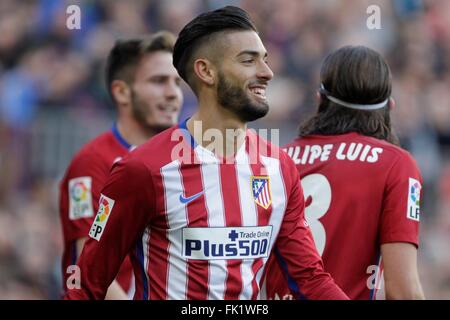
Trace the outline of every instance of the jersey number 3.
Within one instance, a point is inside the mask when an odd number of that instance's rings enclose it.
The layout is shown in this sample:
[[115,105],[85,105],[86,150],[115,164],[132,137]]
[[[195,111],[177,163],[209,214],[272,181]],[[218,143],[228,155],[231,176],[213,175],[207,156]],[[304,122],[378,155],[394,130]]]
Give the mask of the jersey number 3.
[[305,217],[311,229],[317,250],[322,257],[326,242],[326,232],[324,227],[319,220],[321,218],[326,214],[329,209],[331,202],[331,187],[327,178],[321,174],[311,174],[301,179],[301,184],[304,191],[304,195],[307,206],[305,209]]

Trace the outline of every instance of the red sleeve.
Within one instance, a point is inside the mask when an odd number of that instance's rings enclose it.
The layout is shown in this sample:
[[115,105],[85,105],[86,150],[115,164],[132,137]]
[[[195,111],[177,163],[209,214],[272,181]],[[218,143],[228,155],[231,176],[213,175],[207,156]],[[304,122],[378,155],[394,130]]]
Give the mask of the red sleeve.
[[154,212],[154,190],[150,172],[145,165],[131,157],[116,164],[102,192],[101,203],[96,217],[78,263],[81,275],[81,289],[69,289],[64,299],[104,299],[108,288],[115,277],[123,260],[132,249],[139,237],[143,232],[149,221],[151,212]]
[[381,220],[380,244],[396,242],[407,242],[418,246],[420,207],[420,201],[422,197],[422,179],[418,168],[413,158],[405,152],[393,165],[388,174],[385,190]]
[[287,190],[288,203],[275,248],[275,253],[288,281],[291,291],[297,299],[333,300],[344,299],[348,299],[344,292],[336,285],[330,274],[325,272],[321,258],[316,249],[311,231],[304,218],[304,197],[298,173],[294,165],[289,163],[291,167],[288,174],[284,175],[285,179],[290,181],[291,188]]
[[98,208],[98,204],[101,188],[109,175],[109,169],[98,155],[86,153],[75,158],[68,168],[66,175],[61,185],[60,196],[60,214],[63,227],[64,237],[67,242],[70,242],[80,238],[87,237],[94,215]]

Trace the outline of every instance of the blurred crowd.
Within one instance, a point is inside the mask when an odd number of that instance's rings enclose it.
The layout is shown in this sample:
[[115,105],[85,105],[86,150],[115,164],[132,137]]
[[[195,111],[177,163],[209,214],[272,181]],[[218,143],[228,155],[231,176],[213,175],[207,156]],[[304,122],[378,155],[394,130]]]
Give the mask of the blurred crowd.
[[[419,267],[426,297],[450,300],[450,1],[446,0],[301,0],[239,0],[229,1],[207,0],[85,0],[75,1],[53,0],[0,0],[0,299],[58,299],[61,285],[60,262],[62,243],[57,201],[59,182],[71,157],[83,143],[111,126],[114,112],[103,83],[103,69],[106,56],[116,39],[142,35],[162,29],[178,33],[184,24],[201,12],[228,4],[237,5],[249,11],[254,20],[269,53],[269,62],[276,76],[269,86],[270,111],[267,117],[250,125],[256,128],[280,128],[280,143],[284,144],[296,136],[297,124],[315,110],[314,92],[318,87],[319,66],[327,53],[343,45],[366,45],[381,52],[391,65],[397,107],[394,111],[394,125],[404,147],[415,156],[425,180],[419,258]],[[66,7],[75,3],[81,8],[81,30],[68,30]],[[372,30],[367,27],[368,5],[378,5],[381,10],[381,29]],[[197,105],[193,94],[184,86],[186,98],[181,118],[189,116]]]

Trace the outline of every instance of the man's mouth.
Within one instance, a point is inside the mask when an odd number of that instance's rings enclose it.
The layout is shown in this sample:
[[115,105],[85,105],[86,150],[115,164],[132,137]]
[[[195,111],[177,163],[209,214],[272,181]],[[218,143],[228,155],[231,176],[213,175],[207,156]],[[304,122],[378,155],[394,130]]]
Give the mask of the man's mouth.
[[265,101],[267,100],[266,95],[266,86],[261,85],[257,85],[255,86],[251,86],[249,87],[249,91],[259,100]]
[[177,111],[177,107],[176,106],[168,105],[158,105],[158,110],[166,113],[173,113]]

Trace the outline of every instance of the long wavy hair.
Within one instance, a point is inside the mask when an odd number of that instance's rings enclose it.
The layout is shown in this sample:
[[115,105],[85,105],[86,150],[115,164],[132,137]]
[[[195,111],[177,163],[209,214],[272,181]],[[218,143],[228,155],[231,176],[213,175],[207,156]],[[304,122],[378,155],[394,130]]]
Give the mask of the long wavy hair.
[[320,91],[321,99],[317,113],[301,124],[299,128],[299,137],[315,134],[324,135],[333,135],[353,132],[387,141],[399,146],[399,140],[392,128],[391,122],[390,111],[388,104],[383,108],[375,110],[357,110],[342,106],[330,101],[327,97],[327,94],[344,101],[357,104],[376,104],[390,98],[392,90],[391,73],[389,67],[380,54],[369,48],[361,46],[346,46],[335,51],[326,57],[322,65],[320,76],[323,87]]

